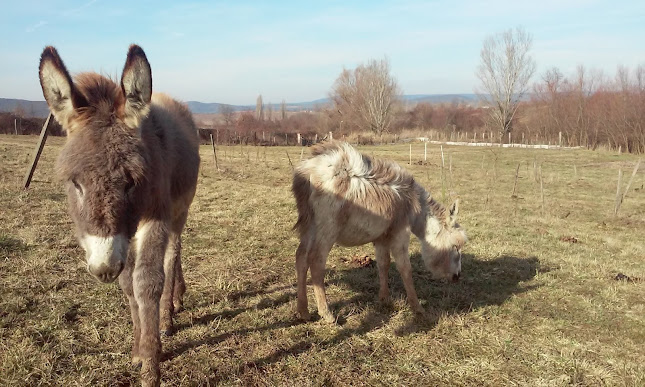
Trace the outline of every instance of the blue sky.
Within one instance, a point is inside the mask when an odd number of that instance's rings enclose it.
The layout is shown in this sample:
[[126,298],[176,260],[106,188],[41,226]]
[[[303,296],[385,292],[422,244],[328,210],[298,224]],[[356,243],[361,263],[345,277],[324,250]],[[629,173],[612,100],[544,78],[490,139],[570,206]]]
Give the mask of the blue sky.
[[166,92],[181,99],[236,104],[253,104],[258,94],[262,94],[265,102],[302,102],[326,97],[342,67],[351,68],[371,58],[389,57],[393,73],[405,94],[471,93],[477,85],[475,73],[482,42],[487,35],[521,25],[535,37],[532,53],[538,65],[537,79],[546,69],[556,66],[565,74],[572,73],[579,64],[602,71],[612,77],[619,64],[632,68],[645,63],[645,1],[532,0],[436,1],[274,1],[201,2],[157,1],[113,1],[97,0],[75,1],[19,1],[3,2],[0,17],[0,97],[43,100],[37,73],[39,56],[45,45],[55,45],[71,73],[92,70],[119,78],[129,43],[136,42],[143,47],[152,65],[154,90]]

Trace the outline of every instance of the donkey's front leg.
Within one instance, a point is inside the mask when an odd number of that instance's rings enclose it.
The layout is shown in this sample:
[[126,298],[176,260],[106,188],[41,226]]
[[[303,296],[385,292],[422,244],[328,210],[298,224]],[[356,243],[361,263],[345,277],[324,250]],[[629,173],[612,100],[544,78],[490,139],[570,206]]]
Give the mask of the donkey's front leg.
[[133,327],[133,341],[131,357],[132,355],[132,364],[136,367],[141,367],[141,359],[139,355],[140,325],[138,305],[134,296],[133,285],[133,278],[132,278],[134,266],[134,249],[130,249],[128,255],[125,267],[119,277],[119,283],[122,290],[127,297],[129,302]]
[[140,225],[136,237],[137,258],[133,274],[133,286],[134,294],[139,310],[139,318],[141,325],[139,345],[139,355],[142,361],[141,378],[143,386],[158,386],[160,382],[160,370],[159,365],[161,353],[161,345],[159,331],[159,310],[164,281],[164,270],[163,266],[164,256],[168,241],[168,232],[166,223],[161,221],[149,221]]
[[424,309],[420,306],[413,282],[412,271],[408,249],[410,237],[409,232],[400,232],[393,240],[390,246],[392,255],[394,256],[397,268],[402,278],[405,290],[406,290],[408,303],[414,312],[420,314],[424,314]]

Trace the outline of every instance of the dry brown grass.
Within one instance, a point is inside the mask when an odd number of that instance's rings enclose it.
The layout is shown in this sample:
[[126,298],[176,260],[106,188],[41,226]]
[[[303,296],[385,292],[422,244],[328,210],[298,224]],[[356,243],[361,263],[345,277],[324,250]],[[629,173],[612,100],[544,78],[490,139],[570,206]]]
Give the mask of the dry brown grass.
[[[634,165],[635,157],[602,152],[443,147],[447,159],[452,154],[452,175],[446,171],[442,192],[439,147],[428,146],[428,164],[407,166],[440,201],[461,197],[461,222],[470,235],[463,264],[463,281],[453,286],[434,282],[421,268],[418,243],[412,244],[415,285],[429,316],[417,319],[408,309],[398,272],[390,270],[394,304],[388,307],[377,304],[377,275],[375,265],[355,264],[353,257],[374,256],[371,247],[333,249],[328,264],[327,287],[333,311],[341,317],[342,325],[330,326],[320,321],[301,324],[294,319],[295,297],[294,255],[298,240],[291,228],[297,216],[290,192],[291,169],[285,149],[294,163],[300,158],[300,148],[219,147],[220,174],[215,170],[210,147],[202,147],[202,165],[198,190],[184,237],[184,261],[187,284],[186,309],[177,318],[178,333],[163,340],[162,381],[167,385],[569,385],[643,385],[645,381],[645,282],[616,281],[617,272],[633,278],[645,278],[645,192],[643,172],[639,173],[618,217],[612,216],[618,166],[626,170]],[[37,138],[0,135],[0,385],[126,385],[137,383],[138,373],[130,367],[131,326],[126,302],[116,284],[101,285],[85,272],[82,251],[74,240],[61,185],[50,176],[62,139],[50,138],[29,192],[18,189]],[[368,153],[408,164],[408,144],[361,149]],[[546,203],[543,216],[539,184],[533,176],[533,160],[541,163]],[[416,144],[413,162],[423,159],[423,145]],[[520,167],[515,199],[511,197],[517,163]]]

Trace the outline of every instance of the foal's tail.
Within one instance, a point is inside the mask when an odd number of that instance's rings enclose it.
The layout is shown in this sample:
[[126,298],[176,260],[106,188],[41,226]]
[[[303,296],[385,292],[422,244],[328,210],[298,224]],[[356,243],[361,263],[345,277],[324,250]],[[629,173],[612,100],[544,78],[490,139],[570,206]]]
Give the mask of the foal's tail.
[[312,191],[309,177],[303,173],[303,171],[297,169],[294,173],[292,185],[292,190],[296,203],[298,214],[298,218],[296,223],[293,228],[293,230],[297,230],[301,236],[308,230],[314,216],[313,210],[308,202]]

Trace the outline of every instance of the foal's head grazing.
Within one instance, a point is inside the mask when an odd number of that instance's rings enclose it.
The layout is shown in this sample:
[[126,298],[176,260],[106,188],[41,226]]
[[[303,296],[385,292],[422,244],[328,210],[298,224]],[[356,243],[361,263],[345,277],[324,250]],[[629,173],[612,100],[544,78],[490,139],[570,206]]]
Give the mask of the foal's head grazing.
[[436,279],[445,279],[454,282],[459,280],[461,272],[461,250],[467,240],[465,232],[457,222],[459,200],[455,201],[448,210],[429,197],[427,208],[425,234],[421,241],[422,247],[422,258],[427,268]]
[[108,78],[94,73],[81,73],[73,81],[55,48],[46,46],[41,56],[39,74],[44,96],[54,116],[66,131],[68,138],[57,162],[58,176],[66,185],[70,214],[75,224],[80,245],[85,248],[88,271],[103,282],[110,282],[117,278],[125,264],[130,237],[135,233],[140,215],[139,203],[145,200],[146,180],[149,168],[145,150],[140,137],[140,125],[149,112],[152,90],[151,69],[144,52],[139,46],[132,45],[129,50],[119,86]]

